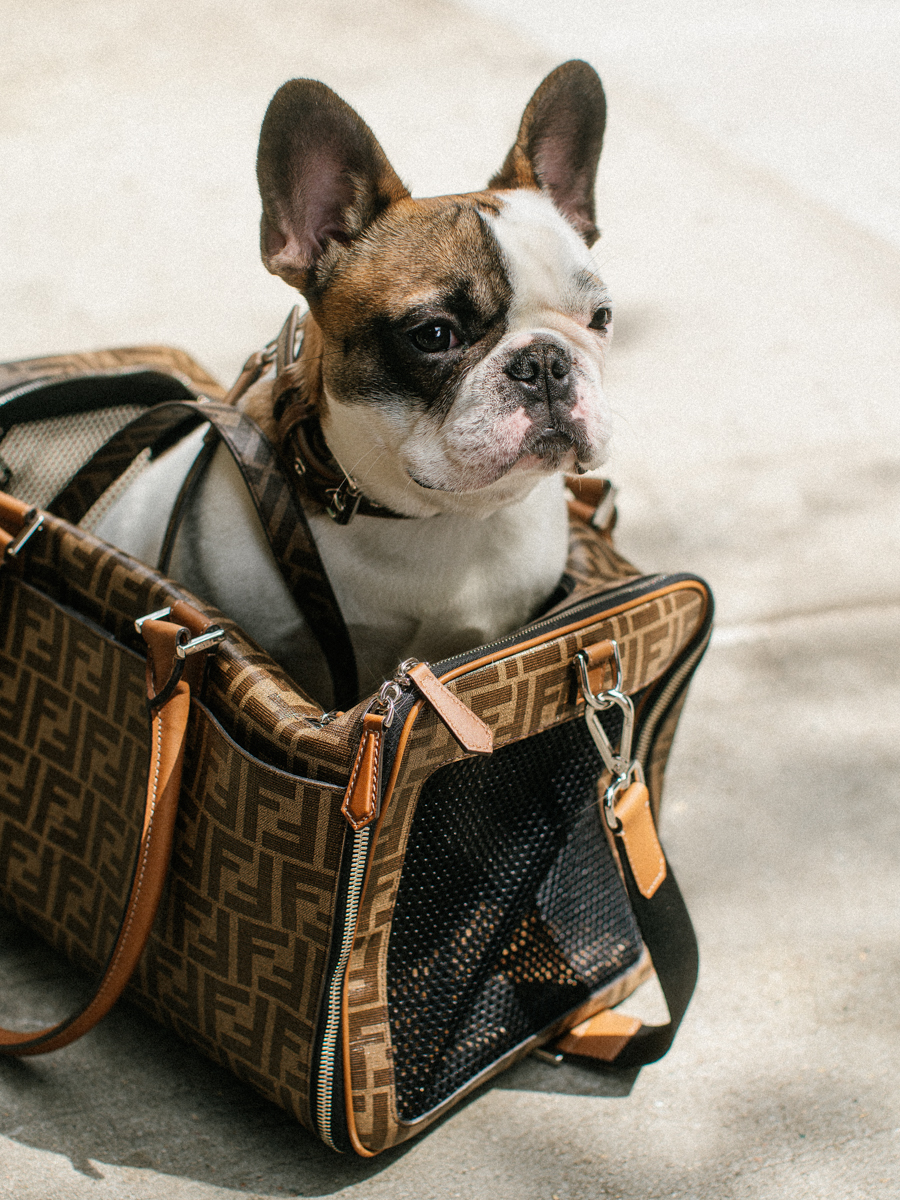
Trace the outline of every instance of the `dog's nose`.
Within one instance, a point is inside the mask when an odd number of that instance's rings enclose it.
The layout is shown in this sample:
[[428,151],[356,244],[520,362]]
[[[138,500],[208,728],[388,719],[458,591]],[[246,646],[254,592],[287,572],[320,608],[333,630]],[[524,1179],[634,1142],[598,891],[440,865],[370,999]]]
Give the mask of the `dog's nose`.
[[571,355],[562,347],[552,342],[530,344],[514,354],[503,368],[505,374],[516,383],[528,404],[545,404],[551,408],[556,404],[567,401],[570,390]]

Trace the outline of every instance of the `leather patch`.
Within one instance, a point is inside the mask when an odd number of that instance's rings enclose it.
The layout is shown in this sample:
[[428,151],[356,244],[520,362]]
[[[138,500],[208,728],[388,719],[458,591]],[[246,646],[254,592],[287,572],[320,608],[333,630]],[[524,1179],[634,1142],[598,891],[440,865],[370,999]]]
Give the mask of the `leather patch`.
[[460,746],[469,753],[489,755],[493,752],[493,735],[491,729],[461,700],[437,679],[426,663],[418,663],[407,671],[409,677]]
[[347,789],[344,796],[341,812],[355,831],[359,831],[374,821],[378,814],[380,794],[380,773],[384,718],[381,714],[366,713],[363,722],[363,733]]
[[666,877],[667,870],[665,857],[659,842],[650,806],[649,793],[645,784],[635,781],[625,791],[615,806],[615,814],[622,827],[617,836],[624,846],[635,881],[642,895],[649,900]]
[[613,643],[608,639],[585,648],[584,652],[587,659],[589,680],[592,692],[596,695],[607,689],[615,686],[616,680]]
[[555,1043],[554,1049],[561,1052],[592,1058],[611,1063],[642,1026],[640,1018],[607,1010],[603,1010],[575,1027]]

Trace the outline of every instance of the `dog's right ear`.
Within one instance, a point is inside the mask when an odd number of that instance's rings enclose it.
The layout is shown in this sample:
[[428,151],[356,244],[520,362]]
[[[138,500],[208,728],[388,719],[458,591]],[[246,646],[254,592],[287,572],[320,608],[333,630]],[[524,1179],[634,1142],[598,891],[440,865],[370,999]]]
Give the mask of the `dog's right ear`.
[[314,288],[316,268],[331,244],[348,244],[391,204],[409,195],[372,133],[356,112],[323,83],[299,78],[282,85],[271,101],[262,124],[257,161],[257,175],[262,202],[261,253],[266,268],[302,291]]

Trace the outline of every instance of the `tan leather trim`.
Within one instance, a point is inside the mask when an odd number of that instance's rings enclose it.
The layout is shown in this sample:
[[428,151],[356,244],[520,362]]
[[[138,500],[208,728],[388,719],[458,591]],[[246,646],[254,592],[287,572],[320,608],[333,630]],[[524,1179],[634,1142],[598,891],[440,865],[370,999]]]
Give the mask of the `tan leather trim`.
[[645,603],[677,591],[690,590],[700,593],[704,601],[704,606],[698,624],[702,624],[709,600],[707,592],[695,581],[685,580],[645,594],[620,605],[563,626],[551,629],[524,641],[516,643],[514,647],[503,647],[476,660],[459,666],[439,677],[441,683],[445,684],[458,677],[481,668],[512,654],[516,654],[554,639],[577,631],[597,621],[601,617],[606,620],[639,604]]
[[0,531],[6,540],[1,543],[4,551],[6,546],[19,532],[23,524],[26,513],[30,511],[33,506],[17,499],[0,490]]
[[666,860],[659,842],[650,804],[649,792],[645,784],[636,781],[627,788],[615,806],[615,814],[622,826],[617,836],[624,846],[635,881],[642,895],[649,900],[666,878],[667,871]]
[[491,729],[461,700],[440,682],[426,663],[419,663],[408,670],[407,674],[460,746],[470,753],[489,755],[493,752],[493,735]]
[[641,1019],[606,1009],[573,1028],[556,1043],[554,1048],[562,1052],[609,1062],[613,1060],[642,1026]]
[[357,755],[343,801],[341,811],[353,829],[357,832],[372,823],[378,815],[378,792],[383,736],[384,718],[382,714],[366,713],[363,720],[363,730]]
[[[588,677],[593,694],[598,695],[602,691],[615,686],[616,682],[614,664],[615,649],[612,640],[606,640],[586,648],[584,652],[588,665]],[[579,693],[579,702],[584,703],[583,698]]]
[[155,620],[147,619],[142,624],[141,633],[148,646],[147,664],[148,668],[148,696],[152,699],[163,689],[176,662],[175,651],[178,637],[182,627],[168,620]]

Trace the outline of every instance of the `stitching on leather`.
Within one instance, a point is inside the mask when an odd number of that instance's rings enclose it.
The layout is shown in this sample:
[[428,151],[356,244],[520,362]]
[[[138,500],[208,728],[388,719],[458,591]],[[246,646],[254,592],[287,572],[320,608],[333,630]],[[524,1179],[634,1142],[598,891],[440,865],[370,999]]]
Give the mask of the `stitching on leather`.
[[89,1007],[95,1006],[109,988],[112,975],[123,952],[134,917],[142,889],[152,837],[152,825],[157,799],[162,750],[163,728],[162,710],[156,716],[157,732],[154,773],[149,808],[149,816],[144,851],[137,876],[127,919],[118,941],[118,945],[103,982]]
[[380,755],[377,740],[380,734],[370,733],[368,736],[372,738],[376,743],[374,751],[375,762],[373,773],[373,781],[370,796],[370,806],[373,812],[375,811],[378,792],[378,775],[380,764]]
[[[354,819],[351,814],[351,803],[354,786],[362,764],[368,739],[374,735],[366,731],[360,744],[353,772],[345,794],[345,800],[342,806],[342,811],[349,821],[352,827],[356,831],[364,826],[365,816],[360,820]],[[375,774],[377,779],[378,760],[376,756]]]
[[[652,893],[658,885],[665,878],[666,872],[666,861],[660,850],[660,865],[657,874],[647,887],[647,890]],[[649,793],[648,797],[643,806],[647,809],[651,823],[653,822],[652,813],[650,812]]]

